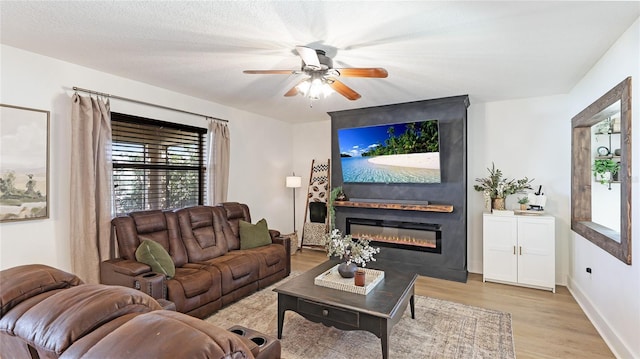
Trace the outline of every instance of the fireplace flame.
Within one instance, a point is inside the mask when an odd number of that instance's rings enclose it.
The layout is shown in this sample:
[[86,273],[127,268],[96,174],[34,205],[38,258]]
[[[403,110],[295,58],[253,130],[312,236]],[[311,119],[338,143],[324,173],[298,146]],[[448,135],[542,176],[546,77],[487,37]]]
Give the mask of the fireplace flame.
[[411,237],[387,236],[363,233],[357,233],[351,236],[358,238],[366,238],[367,240],[381,242],[406,245],[410,246],[414,246],[432,248],[436,248],[436,243],[433,241],[422,239],[415,238]]

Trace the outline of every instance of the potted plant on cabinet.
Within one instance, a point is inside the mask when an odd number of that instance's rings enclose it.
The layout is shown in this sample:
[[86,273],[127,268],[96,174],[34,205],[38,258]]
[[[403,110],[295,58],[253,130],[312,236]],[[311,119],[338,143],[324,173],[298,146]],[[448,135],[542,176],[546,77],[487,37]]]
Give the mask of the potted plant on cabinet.
[[505,210],[505,198],[509,195],[511,195],[526,189],[532,189],[531,184],[534,179],[530,180],[526,177],[518,180],[503,178],[502,170],[494,168],[496,164],[492,163],[492,167],[487,169],[489,173],[489,177],[483,178],[476,178],[476,182],[480,183],[473,186],[475,190],[483,193],[491,198],[492,202],[492,209]]
[[527,206],[526,206],[529,202],[528,196],[526,196],[518,198],[518,202],[520,205],[520,209],[525,211]]

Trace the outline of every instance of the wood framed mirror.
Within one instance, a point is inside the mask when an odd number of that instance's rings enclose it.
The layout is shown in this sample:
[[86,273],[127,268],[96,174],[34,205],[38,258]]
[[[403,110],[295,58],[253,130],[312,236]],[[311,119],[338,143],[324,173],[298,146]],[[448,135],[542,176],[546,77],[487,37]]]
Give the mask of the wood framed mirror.
[[572,175],[571,198],[571,229],[627,264],[631,263],[631,78],[628,77],[574,117],[572,121]]

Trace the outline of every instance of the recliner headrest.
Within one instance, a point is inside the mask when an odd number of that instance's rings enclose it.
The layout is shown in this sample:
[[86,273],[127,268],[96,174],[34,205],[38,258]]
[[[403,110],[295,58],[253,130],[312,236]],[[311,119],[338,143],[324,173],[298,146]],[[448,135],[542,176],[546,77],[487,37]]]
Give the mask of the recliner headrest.
[[0,318],[18,304],[28,299],[45,292],[58,289],[67,288],[83,284],[82,280],[75,275],[49,266],[38,264],[27,265],[19,266],[0,271]]

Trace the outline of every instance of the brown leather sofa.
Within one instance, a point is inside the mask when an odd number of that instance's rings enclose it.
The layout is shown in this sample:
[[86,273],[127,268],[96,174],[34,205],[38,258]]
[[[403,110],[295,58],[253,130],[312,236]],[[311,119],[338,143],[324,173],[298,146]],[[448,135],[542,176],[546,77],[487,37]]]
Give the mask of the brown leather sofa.
[[85,284],[76,276],[54,268],[42,265],[26,265],[0,271],[0,358],[11,358],[182,358],[279,359],[281,349],[279,341],[270,338],[268,343],[262,341],[260,346],[253,341],[207,322],[181,313],[163,310],[158,302],[148,295],[137,289],[97,284]]
[[166,297],[163,290],[162,297],[174,303],[177,311],[201,318],[205,318],[224,306],[278,281],[290,274],[290,239],[281,237],[277,231],[270,230],[272,244],[250,249],[240,249],[239,220],[251,222],[248,205],[228,201],[216,206],[196,206],[173,211],[141,211],[112,219],[118,244],[119,258],[108,260],[101,263],[101,283],[134,287],[158,277],[148,265],[138,262],[135,253],[142,240],[149,239],[159,243],[169,253],[176,269],[175,276],[166,280]]

